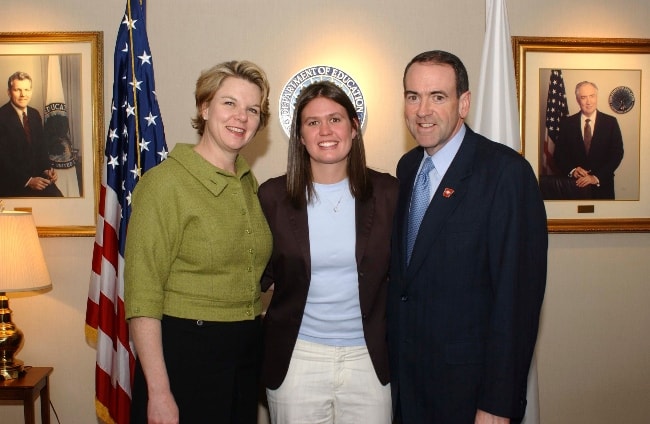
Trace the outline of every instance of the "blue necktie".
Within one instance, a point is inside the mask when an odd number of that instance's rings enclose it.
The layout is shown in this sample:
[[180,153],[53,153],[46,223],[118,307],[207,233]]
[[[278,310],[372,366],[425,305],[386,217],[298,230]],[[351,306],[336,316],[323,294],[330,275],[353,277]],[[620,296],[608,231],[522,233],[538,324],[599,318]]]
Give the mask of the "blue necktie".
[[430,191],[431,187],[429,173],[434,167],[431,157],[427,157],[424,162],[414,184],[409,213],[408,223],[407,246],[407,265],[410,261],[411,255],[421,222],[430,202]]

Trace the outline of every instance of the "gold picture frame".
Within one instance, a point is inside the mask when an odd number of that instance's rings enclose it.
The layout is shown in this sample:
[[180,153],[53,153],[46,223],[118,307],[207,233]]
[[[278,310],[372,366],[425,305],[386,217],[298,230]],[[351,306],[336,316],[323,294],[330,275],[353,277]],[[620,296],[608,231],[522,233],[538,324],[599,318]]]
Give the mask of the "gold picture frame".
[[[0,33],[0,76],[6,78],[17,70],[27,72],[33,79],[33,94],[29,105],[37,109],[45,117],[44,111],[46,92],[44,85],[55,83],[47,82],[50,69],[55,69],[52,63],[59,64],[58,68],[67,70],[61,76],[62,86],[74,94],[65,100],[69,117],[70,137],[76,145],[74,166],[79,192],[65,197],[6,197],[2,199],[6,209],[31,210],[34,216],[39,235],[43,237],[89,237],[95,235],[103,157],[104,135],[103,96],[103,32],[22,32]],[[57,58],[55,62],[48,62],[52,57]]]
[[[617,232],[650,232],[650,120],[641,118],[650,114],[650,83],[640,80],[650,75],[650,39],[608,39],[586,38],[532,37],[514,36],[512,41],[520,116],[520,132],[522,144],[522,153],[531,164],[539,179],[545,154],[546,110],[550,80],[545,76],[559,69],[572,77],[564,79],[569,115],[579,112],[574,92],[576,82],[593,79],[606,74],[615,81],[599,86],[598,109],[617,116],[623,133],[624,158],[616,172],[615,182],[623,186],[614,200],[546,200],[549,233]],[[623,118],[620,112],[607,104],[613,82],[617,82],[622,86],[632,85],[634,89],[634,100],[637,110],[625,116],[625,123],[620,123]],[[623,199],[618,198],[621,191]]]

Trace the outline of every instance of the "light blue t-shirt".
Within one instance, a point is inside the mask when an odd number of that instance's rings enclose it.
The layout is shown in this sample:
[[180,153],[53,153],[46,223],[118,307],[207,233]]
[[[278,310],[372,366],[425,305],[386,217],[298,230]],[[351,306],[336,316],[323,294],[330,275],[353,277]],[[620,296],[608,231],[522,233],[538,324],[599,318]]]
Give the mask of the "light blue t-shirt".
[[332,346],[365,346],[359,301],[358,276],[355,255],[356,234],[355,221],[355,202],[349,190],[349,182],[347,178],[335,184],[314,184],[316,196],[307,207],[312,271],[310,285],[299,335],[299,339]]

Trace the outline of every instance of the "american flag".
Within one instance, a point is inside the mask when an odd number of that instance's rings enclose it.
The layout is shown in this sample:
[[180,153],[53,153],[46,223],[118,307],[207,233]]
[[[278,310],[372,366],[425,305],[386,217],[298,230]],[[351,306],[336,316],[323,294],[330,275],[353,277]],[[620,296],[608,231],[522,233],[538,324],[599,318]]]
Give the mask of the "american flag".
[[566,91],[561,70],[555,69],[551,71],[548,90],[546,114],[546,134],[544,142],[542,160],[542,175],[555,175],[557,174],[553,160],[553,154],[556,140],[559,134],[559,125],[561,120],[569,114],[566,95]]
[[145,0],[127,0],[126,11],[118,32],[114,57],[114,73],[113,96],[110,127],[107,136],[95,242],[93,254],[92,269],[86,313],[86,336],[89,342],[96,346],[96,415],[106,423],[128,424],[129,420],[135,353],[131,343],[125,318],[123,297],[124,289],[123,271],[126,232],[131,210],[131,194],[141,175],[166,158],[168,152],[165,140],[162,120],[155,93],[153,68],[150,49],[146,33]]

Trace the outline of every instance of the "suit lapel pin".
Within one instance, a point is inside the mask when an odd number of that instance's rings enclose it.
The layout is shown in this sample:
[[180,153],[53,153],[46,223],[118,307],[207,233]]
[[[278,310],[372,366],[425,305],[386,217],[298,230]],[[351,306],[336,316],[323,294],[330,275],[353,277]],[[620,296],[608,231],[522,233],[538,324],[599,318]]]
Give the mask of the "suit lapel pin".
[[445,188],[443,191],[443,197],[448,198],[450,198],[453,194],[455,190],[451,188]]

